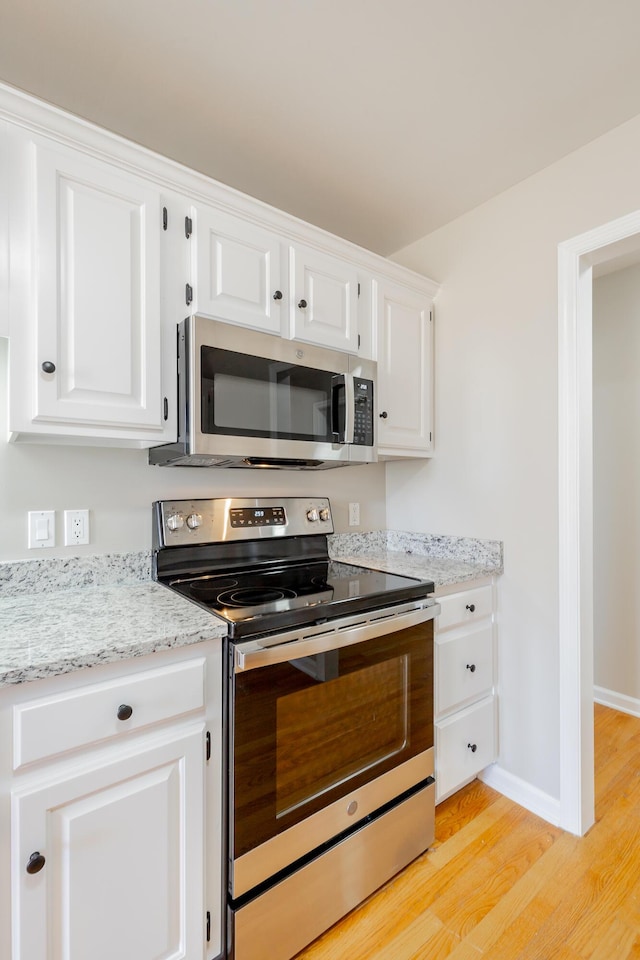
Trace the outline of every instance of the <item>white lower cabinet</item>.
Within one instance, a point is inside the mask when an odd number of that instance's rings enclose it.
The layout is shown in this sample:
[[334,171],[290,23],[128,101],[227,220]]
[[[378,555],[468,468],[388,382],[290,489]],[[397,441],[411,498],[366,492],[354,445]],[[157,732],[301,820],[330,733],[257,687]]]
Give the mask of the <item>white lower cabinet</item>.
[[443,720],[436,722],[435,754],[439,760],[436,771],[437,800],[443,799],[472,779],[495,759],[495,708],[493,696],[487,698]]
[[202,857],[204,723],[199,723],[182,734],[144,745],[137,753],[72,776],[53,777],[46,785],[16,793],[12,799],[13,868],[15,941],[13,960],[43,960],[63,957],[67,960],[155,960],[159,957],[188,958],[204,957],[204,883]]
[[0,956],[16,960],[213,960],[221,954],[223,908],[221,710],[221,653],[219,640],[189,648],[189,654],[166,653],[123,664],[113,665],[0,691],[0,735],[7,747],[0,762],[0,873],[12,891],[0,904]]
[[494,628],[494,587],[489,583],[437,598],[441,606],[441,615],[436,619],[435,636],[435,728],[436,802],[444,799],[465,784],[497,758],[497,719],[495,685],[496,678]]

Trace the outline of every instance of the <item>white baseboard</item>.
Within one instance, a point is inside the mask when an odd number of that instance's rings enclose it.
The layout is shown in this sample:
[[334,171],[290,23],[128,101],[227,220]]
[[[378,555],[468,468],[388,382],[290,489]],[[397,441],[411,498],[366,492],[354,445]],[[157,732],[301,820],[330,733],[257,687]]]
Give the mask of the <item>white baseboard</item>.
[[479,774],[479,779],[502,794],[553,825],[558,826],[560,822],[560,800],[552,797],[544,792],[501,768],[498,764],[492,764]]
[[640,718],[640,700],[635,698],[606,689],[598,686],[594,686],[594,701],[600,704]]

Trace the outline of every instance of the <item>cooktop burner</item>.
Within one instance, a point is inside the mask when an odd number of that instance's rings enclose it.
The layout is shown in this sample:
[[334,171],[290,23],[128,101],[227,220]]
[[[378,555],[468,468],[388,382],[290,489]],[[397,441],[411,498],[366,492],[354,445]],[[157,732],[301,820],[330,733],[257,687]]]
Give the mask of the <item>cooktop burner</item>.
[[246,587],[233,590],[226,590],[218,595],[216,606],[221,607],[236,607],[242,609],[249,607],[260,606],[284,599],[296,597],[296,593],[291,590],[268,588],[258,588]]
[[[263,500],[213,500],[164,502],[155,504],[154,555],[154,578],[227,621],[230,640],[294,628],[427,597],[434,590],[433,583],[329,559],[326,533],[333,531],[329,502],[325,499],[284,498]],[[278,523],[271,522],[277,511]],[[238,515],[244,522],[238,526]]]
[[288,565],[275,569],[250,569],[235,573],[233,578],[211,574],[201,574],[195,577],[182,577],[169,581],[169,586],[205,607],[229,623],[231,637],[258,632],[280,630],[304,623],[348,615],[360,611],[425,596],[428,591],[425,582],[340,562],[329,560],[321,562]]

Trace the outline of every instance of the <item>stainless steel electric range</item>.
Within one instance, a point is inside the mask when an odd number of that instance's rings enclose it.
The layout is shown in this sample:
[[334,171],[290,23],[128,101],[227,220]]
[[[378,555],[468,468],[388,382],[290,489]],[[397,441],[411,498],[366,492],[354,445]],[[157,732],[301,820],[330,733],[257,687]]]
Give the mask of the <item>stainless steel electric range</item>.
[[167,501],[154,503],[154,578],[222,618],[228,625],[226,642],[227,876],[228,912],[226,956],[235,960],[287,960],[429,847],[433,839],[435,789],[433,755],[433,619],[440,610],[432,597],[434,584],[330,560],[327,537],[333,530],[331,508],[327,498],[274,498]]

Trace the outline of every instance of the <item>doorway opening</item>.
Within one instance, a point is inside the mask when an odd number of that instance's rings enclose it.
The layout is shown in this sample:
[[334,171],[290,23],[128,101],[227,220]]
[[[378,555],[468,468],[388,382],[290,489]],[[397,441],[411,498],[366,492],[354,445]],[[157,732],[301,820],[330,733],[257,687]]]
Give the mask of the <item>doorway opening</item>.
[[640,247],[640,210],[560,244],[558,252],[559,296],[558,311],[559,321],[559,619],[560,731],[560,826],[578,835],[584,834],[594,822],[593,658],[594,654],[593,631],[593,462],[592,291],[593,269],[599,265],[622,258],[627,261],[637,258]]

